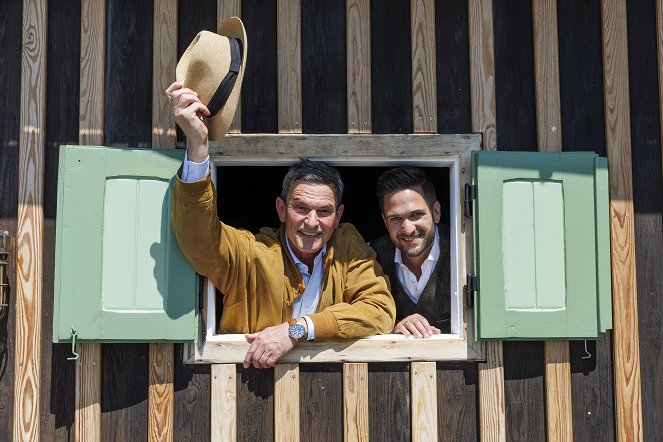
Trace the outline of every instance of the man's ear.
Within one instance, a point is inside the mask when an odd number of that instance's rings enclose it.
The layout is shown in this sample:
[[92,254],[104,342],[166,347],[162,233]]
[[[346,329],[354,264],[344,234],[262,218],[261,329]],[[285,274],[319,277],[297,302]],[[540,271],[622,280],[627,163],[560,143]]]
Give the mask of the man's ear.
[[276,210],[279,217],[279,219],[281,223],[285,223],[286,219],[287,206],[285,202],[281,197],[277,197],[276,200]]
[[384,213],[384,212],[381,211],[381,216],[384,224],[387,229],[388,229],[388,225],[386,217]]
[[439,202],[440,201],[435,201],[433,208],[433,217],[435,224],[439,223],[441,216],[441,206]]
[[339,224],[343,213],[344,208],[344,204],[340,204],[337,209],[336,212],[336,216],[334,228],[337,228]]

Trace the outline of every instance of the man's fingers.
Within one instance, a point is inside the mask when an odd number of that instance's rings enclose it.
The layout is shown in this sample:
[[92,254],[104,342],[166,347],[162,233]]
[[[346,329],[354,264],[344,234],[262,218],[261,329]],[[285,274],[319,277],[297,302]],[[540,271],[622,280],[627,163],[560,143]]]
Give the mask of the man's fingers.
[[179,82],[172,82],[164,92],[170,98],[171,95],[174,91],[179,89],[183,87],[183,84]]

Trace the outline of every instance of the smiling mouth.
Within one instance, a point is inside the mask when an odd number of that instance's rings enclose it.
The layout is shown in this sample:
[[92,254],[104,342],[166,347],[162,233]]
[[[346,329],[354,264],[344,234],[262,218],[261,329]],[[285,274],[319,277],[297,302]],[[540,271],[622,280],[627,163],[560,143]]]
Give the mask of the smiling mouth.
[[300,234],[307,237],[316,237],[322,234],[320,233],[322,232],[311,232],[299,231]]

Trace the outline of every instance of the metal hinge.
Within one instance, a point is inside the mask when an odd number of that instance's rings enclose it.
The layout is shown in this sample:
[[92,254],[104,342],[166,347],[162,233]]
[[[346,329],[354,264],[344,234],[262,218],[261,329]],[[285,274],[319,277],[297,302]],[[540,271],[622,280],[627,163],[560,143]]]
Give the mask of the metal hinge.
[[467,182],[464,187],[464,217],[471,217],[473,214],[473,202],[477,197],[477,189],[476,185],[472,185]]
[[466,277],[466,307],[469,309],[473,308],[474,304],[474,300],[475,292],[478,292],[478,279],[475,275],[467,274]]

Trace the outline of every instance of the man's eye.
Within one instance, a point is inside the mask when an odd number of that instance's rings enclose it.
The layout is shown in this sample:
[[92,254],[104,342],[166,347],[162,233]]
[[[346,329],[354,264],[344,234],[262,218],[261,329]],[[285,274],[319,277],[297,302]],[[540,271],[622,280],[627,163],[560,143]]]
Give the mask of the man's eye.
[[309,211],[308,208],[307,208],[303,206],[295,206],[294,209],[298,214],[302,214],[303,215],[308,214]]
[[327,209],[317,210],[318,217],[323,218],[325,218],[331,216],[332,212],[331,210]]
[[424,216],[424,213],[422,212],[418,212],[412,214],[408,217],[410,221],[416,221],[420,219]]
[[392,224],[398,224],[402,223],[402,218],[398,217],[392,217],[394,218],[390,218],[389,221]]

